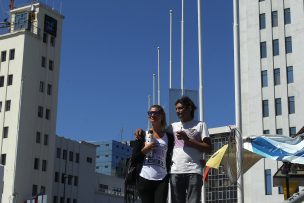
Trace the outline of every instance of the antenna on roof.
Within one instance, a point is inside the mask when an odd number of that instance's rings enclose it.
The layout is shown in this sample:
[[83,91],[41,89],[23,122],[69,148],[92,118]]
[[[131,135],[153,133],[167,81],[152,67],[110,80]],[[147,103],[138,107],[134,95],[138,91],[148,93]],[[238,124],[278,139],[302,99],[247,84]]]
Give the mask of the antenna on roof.
[[9,3],[9,9],[12,10],[15,8],[14,1],[15,0],[10,0]]

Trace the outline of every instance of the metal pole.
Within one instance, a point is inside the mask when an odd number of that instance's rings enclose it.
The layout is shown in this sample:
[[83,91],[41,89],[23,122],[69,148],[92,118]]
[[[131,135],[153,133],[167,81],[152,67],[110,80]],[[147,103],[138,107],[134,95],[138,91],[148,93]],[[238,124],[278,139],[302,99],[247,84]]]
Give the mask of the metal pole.
[[[203,89],[203,74],[202,55],[202,44],[201,19],[201,0],[197,0],[197,4],[198,20],[198,53],[199,59],[198,63],[199,69],[199,115],[200,121],[204,122],[204,116]],[[202,197],[201,202],[204,203],[205,203],[206,199],[206,190],[205,183],[202,188]]]
[[182,0],[182,7],[181,24],[181,91],[183,97],[184,94],[184,0]]
[[158,105],[160,105],[160,49],[161,48],[157,47],[157,51],[158,55],[157,53],[158,57]]
[[237,181],[237,185],[238,203],[243,203],[244,201],[243,175],[242,170],[242,159],[243,161],[242,153],[243,145],[242,141],[241,128],[242,123],[241,122],[241,101],[240,72],[240,65],[239,36],[239,0],[233,0],[233,4],[234,24],[234,70],[235,92],[235,105],[236,133],[236,144],[237,170],[237,174],[239,174],[239,177]]
[[152,97],[153,101],[153,104],[156,104],[155,100],[156,102],[155,98],[156,94],[155,96],[155,82],[156,74],[153,74],[153,99]]
[[169,63],[169,72],[170,70],[169,77],[169,87],[171,90],[172,86],[172,10],[170,10],[170,48]]
[[[151,97],[152,96],[148,95],[148,111],[150,109],[151,103]],[[147,119],[148,123],[147,124],[147,130],[151,129],[150,128],[150,124],[149,119]]]

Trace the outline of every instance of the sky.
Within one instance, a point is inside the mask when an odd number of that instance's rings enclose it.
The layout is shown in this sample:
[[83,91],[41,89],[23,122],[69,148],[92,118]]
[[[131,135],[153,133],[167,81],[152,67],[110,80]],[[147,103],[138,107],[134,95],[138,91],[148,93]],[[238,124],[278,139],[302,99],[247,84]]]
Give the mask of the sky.
[[[153,73],[157,74],[157,47],[160,46],[160,73],[161,104],[168,112],[169,76],[169,10],[173,9],[172,82],[172,88],[180,88],[181,52],[181,0],[155,0],[151,1],[141,0],[118,0],[66,1],[62,0],[61,12],[65,16],[63,25],[57,120],[57,135],[76,140],[96,141],[109,140],[128,140],[133,138],[133,133],[136,128],[147,128],[148,95],[152,95],[153,84],[152,79]],[[202,0],[202,24],[204,103],[205,121],[209,128],[219,127],[235,123],[234,103],[233,48],[233,1],[221,0]],[[197,22],[197,0],[187,0],[184,6],[184,85],[186,89],[198,90],[199,83],[198,79]],[[42,2],[60,10],[60,0],[42,0]],[[3,17],[3,10],[7,9],[8,0],[0,0],[2,17]],[[29,2],[24,0],[15,0],[16,6]]]

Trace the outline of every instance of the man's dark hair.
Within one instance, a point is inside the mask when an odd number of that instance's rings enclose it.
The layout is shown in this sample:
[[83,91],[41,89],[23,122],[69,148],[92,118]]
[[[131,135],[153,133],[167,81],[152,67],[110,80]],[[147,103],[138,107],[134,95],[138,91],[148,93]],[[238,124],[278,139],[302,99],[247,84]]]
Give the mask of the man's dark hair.
[[186,108],[192,107],[191,115],[193,119],[194,117],[194,113],[197,108],[194,103],[189,97],[185,96],[182,97],[175,102],[175,107],[178,104],[180,104]]

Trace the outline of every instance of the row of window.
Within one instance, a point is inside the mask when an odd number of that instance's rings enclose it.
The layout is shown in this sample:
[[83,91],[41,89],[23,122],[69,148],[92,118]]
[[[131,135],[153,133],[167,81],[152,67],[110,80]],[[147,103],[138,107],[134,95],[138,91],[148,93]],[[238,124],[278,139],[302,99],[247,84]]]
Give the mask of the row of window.
[[[32,187],[32,196],[36,196],[38,193],[38,185],[35,185],[35,183]],[[45,186],[41,186],[40,189],[39,195],[40,194],[45,194],[46,192],[46,187]]]
[[[67,160],[67,150],[63,149],[63,150],[60,149],[62,148],[57,148],[56,153],[56,158],[60,158],[59,159],[62,157],[62,159]],[[73,162],[74,160],[74,152],[70,151],[69,152],[69,161]],[[80,154],[79,153],[75,153],[75,162],[78,163],[79,163],[80,158]],[[60,152],[62,151],[62,153]],[[62,154],[62,156],[60,155]]]
[[[14,60],[15,58],[15,49],[10,49],[9,52],[9,60]],[[7,51],[1,51],[1,62],[5,62],[7,59]]]
[[[11,100],[7,100],[6,99],[5,104],[4,110],[6,111],[10,111],[11,107]],[[2,105],[3,107],[2,102],[2,101],[0,101],[0,113],[2,110]]]
[[[284,11],[284,25],[291,24],[291,17],[290,8],[285,8]],[[265,13],[261,13],[259,16],[259,26],[260,30],[265,29],[266,27],[266,15]],[[278,27],[278,11],[272,11],[271,14],[271,19],[272,27]]]
[[[53,71],[54,67],[54,61],[53,60],[49,60],[48,63],[48,67],[50,71]],[[42,56],[41,61],[41,65],[44,69],[46,66],[47,61],[46,57]]]
[[48,38],[50,38],[50,42],[49,42],[52,47],[56,46],[55,45],[55,37],[51,35],[48,35],[45,31],[43,34],[43,43],[49,44],[48,43]]
[[[36,134],[36,143],[39,144],[41,143],[41,136],[42,138],[41,132],[37,131]],[[47,146],[49,141],[49,135],[48,134],[44,134],[44,138],[43,143],[46,147]]]
[[[64,173],[62,173],[61,176],[61,183],[64,184],[72,185],[73,184],[74,186],[78,186],[78,176],[69,175]],[[59,182],[60,174],[59,172],[55,172],[54,181],[54,182],[58,183]],[[66,180],[67,178],[67,182]]]
[[[290,127],[289,130],[289,134],[292,138],[293,137],[296,135],[296,127]],[[278,128],[277,130],[276,128],[276,134],[281,135],[283,135],[283,129],[282,128]],[[263,130],[263,134],[270,134],[270,130]]]
[[[41,81],[40,80],[39,87],[39,92],[44,93],[45,89],[45,82]],[[52,85],[51,84],[47,84],[47,89],[46,90],[48,95],[51,95],[52,93]]]
[[[292,53],[292,38],[290,35],[289,37],[285,37],[285,53],[287,54]],[[267,45],[266,41],[264,41],[260,43],[260,57],[263,58],[267,58]],[[274,39],[273,42],[273,56],[278,56],[280,51],[279,44],[279,39]]]
[[[53,203],[73,203],[77,203],[77,199],[70,200],[72,199],[70,198],[60,197],[60,201],[58,196],[53,196]],[[59,202],[58,201],[59,199]]]
[[[286,70],[287,76],[286,74],[287,84],[293,83],[294,81],[293,66],[288,66]],[[274,80],[274,85],[280,85],[281,83],[281,73],[280,68],[276,68],[273,70]],[[267,87],[268,85],[268,72],[267,70],[263,70],[262,72],[261,70],[261,86],[263,87]]]
[[[11,73],[9,76],[8,74],[7,81],[7,86],[9,86],[13,84],[13,76]],[[0,76],[0,87],[4,87],[4,85],[5,77],[4,76]]]
[[[39,170],[40,168],[40,159],[38,158],[34,158],[34,170]],[[47,160],[42,160],[41,170],[43,171],[47,171]]]
[[[38,106],[38,116],[39,118],[43,118],[44,116],[44,107],[40,106]],[[47,108],[46,107],[45,113],[45,117],[48,121],[49,120],[51,119],[51,110]]]
[[[290,114],[294,114],[295,112],[295,98],[294,96],[290,96],[289,98],[288,96],[288,113]],[[282,103],[281,98],[275,98],[275,115],[278,116],[282,115]],[[263,100],[262,103],[262,107],[263,117],[269,117],[269,101],[267,100]]]

